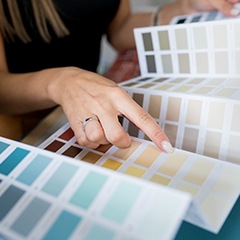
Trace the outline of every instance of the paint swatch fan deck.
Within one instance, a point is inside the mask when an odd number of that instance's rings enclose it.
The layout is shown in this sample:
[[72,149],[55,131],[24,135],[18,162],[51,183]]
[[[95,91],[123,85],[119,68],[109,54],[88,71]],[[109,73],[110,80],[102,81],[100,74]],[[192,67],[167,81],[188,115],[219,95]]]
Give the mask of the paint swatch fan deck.
[[217,233],[225,221],[240,193],[240,166],[235,164],[223,161],[197,154],[177,149],[172,154],[168,155],[157,148],[152,142],[138,138],[132,138],[132,145],[127,149],[119,149],[112,145],[102,146],[97,149],[93,150],[83,147],[77,144],[73,132],[67,123],[40,145],[41,148],[85,162],[101,167],[125,174],[149,182],[185,193],[190,194],[192,198],[192,202],[184,219],[193,224],[212,232]]
[[68,123],[64,126],[39,147],[65,155],[119,172],[182,191],[190,194],[193,198],[191,206],[185,217],[186,221],[212,232],[218,233],[239,195],[240,182],[239,177],[240,150],[238,146],[240,141],[240,130],[239,126],[240,118],[240,68],[236,66],[240,59],[240,29],[240,19],[233,19],[225,18],[220,12],[211,12],[175,17],[171,25],[163,26],[139,28],[134,31],[141,72],[141,76],[119,84],[125,89],[134,100],[154,117],[167,134],[176,148],[175,153],[167,156],[150,143],[148,137],[134,125],[126,119],[122,119],[124,128],[128,131],[133,138],[132,146],[127,150],[122,150],[111,147],[93,151],[78,146]]
[[118,173],[87,163],[41,149],[5,139],[0,137],[0,239],[43,239],[48,240],[84,239],[88,240],[105,239],[172,239],[176,233],[188,208],[191,198],[188,194],[171,189],[162,187],[155,184]]
[[[239,65],[240,59],[240,19],[222,19],[220,13],[214,12],[177,17],[173,22],[178,23],[184,22],[184,24],[173,24],[169,26],[164,26],[135,29],[135,36],[141,71],[141,76],[120,84],[136,102],[152,115],[169,137],[173,145],[177,148],[234,163],[240,164],[240,150],[239,146],[240,138],[240,69]],[[147,136],[124,118],[123,126],[132,136],[148,140]],[[213,18],[219,21],[206,21]]]
[[152,115],[169,137],[175,148],[174,154],[166,154],[156,147],[143,132],[125,118],[121,119],[123,127],[131,134],[132,144],[128,149],[120,149],[111,145],[101,146],[94,150],[78,145],[68,122],[40,144],[38,148],[0,137],[0,239],[12,240],[35,239],[76,239],[93,240],[102,239],[113,240],[128,239],[151,240],[159,239],[164,240],[174,239],[183,219],[214,234],[219,232],[240,194],[240,126],[240,69],[237,65],[240,61],[240,19],[229,19],[217,12],[175,17],[170,25],[134,29],[135,38],[140,64],[141,76],[120,84],[136,102]]

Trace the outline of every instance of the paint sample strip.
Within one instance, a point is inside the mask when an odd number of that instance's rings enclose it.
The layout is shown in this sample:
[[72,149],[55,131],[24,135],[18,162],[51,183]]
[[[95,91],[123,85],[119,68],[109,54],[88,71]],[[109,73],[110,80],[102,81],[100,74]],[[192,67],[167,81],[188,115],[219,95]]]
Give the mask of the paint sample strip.
[[177,24],[190,23],[201,22],[208,21],[212,21],[224,19],[227,18],[221,12],[215,11],[211,11],[213,12],[208,12],[196,13],[187,15],[177,16],[172,19],[170,23],[171,24]]
[[[188,93],[180,93],[150,89],[143,90],[136,87],[135,89],[125,87],[123,83],[122,87],[128,92],[131,97],[134,94],[141,94],[142,100],[142,107],[148,112],[153,112],[152,107],[157,99],[161,100],[157,106],[159,110],[157,115],[155,115],[155,119],[161,126],[174,146],[181,149],[231,162],[236,163],[240,163],[239,155],[230,153],[238,151],[235,144],[229,144],[229,139],[237,138],[240,142],[240,132],[234,119],[238,120],[238,109],[240,105],[239,100],[228,97],[208,97],[203,95],[199,96]],[[223,82],[221,78],[213,79],[193,79],[189,78],[183,79],[173,78],[169,78],[166,84],[172,83],[176,82],[175,88],[187,82],[192,84],[194,89],[197,84],[201,87],[210,86],[213,92],[216,92],[221,86],[225,86],[230,79],[225,79]],[[126,131],[133,133],[131,130],[132,126],[126,118],[122,123]],[[134,137],[139,137],[149,139],[138,129],[134,128]],[[237,78],[232,78],[233,82],[238,81]],[[153,78],[150,82],[155,82]],[[208,113],[207,115],[202,113]],[[157,88],[157,83],[155,83]]]
[[[236,32],[240,25],[238,19],[226,19],[228,20],[203,22],[191,23],[154,27],[139,28],[134,30],[136,44],[139,55],[139,60],[141,72],[143,76],[174,75],[192,76],[194,74],[206,76],[224,76],[228,77],[229,75],[236,76],[240,73],[238,68],[235,63],[238,59],[238,54],[239,48],[237,43],[233,42],[237,33]],[[153,42],[150,52],[146,45],[150,40]],[[143,36],[148,35],[147,39]]]
[[[224,204],[223,209],[226,205],[221,199],[227,197],[228,199],[228,207],[232,206],[238,195],[233,193],[239,192],[239,187],[237,187],[236,182],[240,182],[240,177],[232,182],[228,182],[229,186],[223,185],[227,194],[227,189],[234,189],[229,195],[225,194],[223,197],[215,187],[216,193],[212,188],[213,184],[219,185],[222,184],[223,179],[220,175],[224,176],[219,169],[227,169],[229,164],[232,171],[236,167],[231,164],[206,157],[197,155],[187,152],[177,150],[172,154],[168,156],[162,152],[155,146],[147,141],[134,138],[133,137],[131,146],[126,149],[119,149],[115,147],[110,148],[105,155],[101,155],[101,160],[91,162],[94,164],[116,171],[124,173],[128,175],[154,182],[159,184],[187,192],[193,196],[195,204],[202,210],[201,214],[207,218],[208,214],[205,207],[201,209],[201,201],[206,198],[207,199],[211,193],[219,195],[219,200],[220,204]],[[219,211],[219,214],[214,217],[215,225],[210,226],[201,224],[203,223],[195,219],[194,214],[191,217],[191,214],[186,217],[188,221],[194,224],[212,231],[218,231],[227,215],[225,215],[226,211]],[[57,131],[59,132],[63,132],[70,126],[67,124]],[[179,115],[169,116],[173,121],[173,117],[178,122]],[[57,134],[53,134],[46,142],[52,141]],[[196,122],[198,118],[188,118],[188,121]],[[96,150],[87,150],[90,152],[85,155],[90,156],[91,151],[97,154]],[[208,201],[210,205],[207,207],[214,209],[214,204]],[[236,166],[237,170],[236,171],[240,173],[239,166]],[[41,146],[44,147],[44,142]],[[72,144],[70,142],[65,144]]]
[[[0,141],[5,142],[15,149],[19,148],[27,151],[29,155],[21,160],[22,164],[15,165],[15,175],[8,175],[4,177],[0,186],[0,208],[5,210],[0,212],[1,222],[0,230],[2,234],[14,239],[34,239],[38,238],[43,239],[50,239],[54,238],[63,239],[67,238],[78,239],[81,235],[83,239],[89,239],[97,234],[100,236],[119,237],[139,239],[142,237],[145,239],[166,239],[173,238],[188,208],[191,199],[188,194],[177,192],[172,189],[159,187],[148,182],[139,181],[136,179],[86,163],[78,161],[47,151],[2,138],[0,138]],[[144,221],[148,221],[153,224],[145,227],[144,231],[140,233],[141,225]],[[166,224],[164,231],[159,231],[158,223]],[[153,205],[158,213],[148,214]],[[38,165],[36,161],[41,159],[44,161],[43,165]],[[156,204],[156,198],[161,199],[159,207]],[[39,174],[38,166],[43,170],[43,174]],[[169,198],[174,199],[172,202],[167,201]],[[28,174],[31,180],[26,180]],[[9,156],[2,156],[3,159]],[[9,187],[5,188],[8,183]],[[168,209],[170,211],[162,211]],[[17,205],[22,206],[17,208]],[[15,182],[17,186],[13,185]]]
[[[158,92],[163,91],[174,93],[178,93],[190,95],[198,95],[216,97],[214,98],[231,99],[240,100],[240,91],[239,89],[240,85],[240,81],[239,77],[217,77],[219,78],[211,77],[202,77],[204,78],[196,77],[183,77],[175,75],[164,79],[163,81],[159,81],[159,77],[154,77],[148,80],[150,88],[145,88],[143,89],[149,91],[149,90]],[[142,90],[141,77],[138,77],[119,84],[121,86],[133,93],[132,98],[142,106],[144,99],[143,94],[143,90],[140,95],[137,90]],[[155,99],[155,104],[161,103],[161,99]],[[149,108],[149,111],[152,110],[154,116],[154,110],[159,107],[155,107]],[[130,88],[128,83],[135,83],[134,87],[130,86]],[[154,97],[158,97],[159,93],[151,96]],[[141,99],[141,101],[138,100]]]

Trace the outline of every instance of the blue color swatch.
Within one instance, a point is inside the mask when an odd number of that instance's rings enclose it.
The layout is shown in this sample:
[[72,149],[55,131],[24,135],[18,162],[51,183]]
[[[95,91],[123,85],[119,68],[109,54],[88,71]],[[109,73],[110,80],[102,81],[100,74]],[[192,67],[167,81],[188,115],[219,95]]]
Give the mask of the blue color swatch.
[[46,240],[54,240],[52,239],[62,240],[69,239],[69,238],[76,227],[79,223],[80,223],[81,219],[80,217],[73,214],[67,211],[63,211],[59,216],[55,222],[51,227],[43,239]]
[[0,141],[0,154],[6,150],[9,146],[9,144],[5,143]]
[[115,235],[115,232],[112,230],[97,224],[93,225],[87,235],[84,239],[85,240],[91,240],[95,239],[102,240],[110,240],[114,239]]
[[40,174],[41,174],[51,161],[52,159],[43,155],[37,155],[33,160],[24,170],[18,177],[17,180],[27,185],[31,185]]
[[7,188],[7,189],[0,197],[0,221],[4,218],[17,202],[23,195],[25,192],[24,190],[20,189],[19,188],[12,185]]
[[5,174],[3,175],[8,175],[23,159],[27,156],[30,151],[29,151],[25,149],[20,148],[16,148],[0,165],[0,173]]
[[49,193],[49,194],[54,196],[58,196],[76,172],[78,168],[74,165],[73,165],[66,163],[62,163],[54,173],[42,189],[44,192]]
[[136,185],[130,184],[126,182],[121,182],[118,187],[112,195],[110,199],[106,205],[102,213],[102,216],[115,222],[119,223],[123,223],[138,197],[141,191],[141,187]]
[[32,230],[37,224],[41,218],[46,212],[49,208],[50,207],[50,203],[46,202],[47,201],[41,199],[37,197],[35,197],[29,204],[25,210],[16,220],[11,227],[12,229],[13,230],[24,236],[28,236]]
[[96,197],[99,191],[100,191],[107,179],[107,176],[101,174],[96,172],[90,172],[83,181],[75,193],[70,201],[72,203],[84,209],[87,209]]

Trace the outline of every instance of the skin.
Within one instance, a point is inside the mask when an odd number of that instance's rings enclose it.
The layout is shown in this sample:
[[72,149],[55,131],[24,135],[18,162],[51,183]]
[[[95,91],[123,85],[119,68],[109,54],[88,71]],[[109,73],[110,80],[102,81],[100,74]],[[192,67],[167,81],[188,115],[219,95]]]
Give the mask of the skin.
[[168,24],[173,16],[183,15],[188,14],[205,11],[210,11],[217,10],[221,12],[225,15],[230,17],[234,17],[231,12],[233,8],[234,4],[240,3],[239,2],[239,0],[186,0],[178,0],[165,6],[162,10],[159,16],[159,22],[161,25]]
[[[96,148],[101,144],[106,144],[111,143],[120,148],[126,148],[131,144],[131,140],[118,121],[118,116],[123,115],[131,121],[143,131],[163,152],[162,141],[169,141],[166,135],[152,117],[133,101],[125,91],[112,81],[97,74],[76,67],[54,68],[31,73],[17,74],[13,74],[8,71],[4,51],[4,47],[1,35],[0,36],[0,114],[20,114],[50,108],[59,105],[63,108],[77,139],[78,143],[90,148]],[[109,28],[107,36],[109,41],[116,50],[123,50],[135,47],[132,28],[149,26],[151,13],[131,14],[128,0],[122,0],[119,10]],[[173,16],[195,12],[217,9],[221,10],[225,14],[230,16],[230,12],[234,4],[240,1],[234,0],[179,0],[164,7],[160,13],[160,17],[159,21],[163,24],[167,24]],[[89,122],[83,131],[82,122],[90,116],[96,116],[99,121],[94,120]]]

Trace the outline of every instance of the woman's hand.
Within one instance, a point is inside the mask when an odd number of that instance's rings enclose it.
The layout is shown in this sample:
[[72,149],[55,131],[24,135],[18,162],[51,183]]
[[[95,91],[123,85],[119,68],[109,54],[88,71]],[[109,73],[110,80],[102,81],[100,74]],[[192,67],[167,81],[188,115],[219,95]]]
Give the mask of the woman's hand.
[[173,17],[183,15],[199,12],[212,11],[217,10],[221,12],[225,15],[229,17],[235,17],[239,15],[240,15],[240,8],[237,8],[235,5],[240,2],[240,0],[177,0],[175,1],[165,5],[161,10],[159,16],[159,24],[161,25],[165,25],[169,23]]
[[[127,118],[148,135],[149,138],[161,149],[169,153],[173,151],[172,147],[167,137],[153,118],[146,112],[128,95],[126,91],[121,88],[115,83],[97,74],[76,68],[63,68],[57,71],[50,84],[48,90],[51,99],[55,102],[61,105],[77,138],[78,143],[89,148],[96,148],[101,144],[106,144],[110,143],[115,145],[120,148],[125,148],[130,146],[131,140],[128,134],[124,130],[118,120],[118,116],[122,115]],[[91,120],[86,122],[89,117]],[[86,123],[84,127],[82,122]]]
[[236,4],[240,2],[239,0],[182,0],[180,1],[185,2],[185,5],[186,9],[189,8],[189,10],[193,12],[206,11],[210,11],[217,10],[221,12],[225,15],[231,17],[235,17],[240,14],[240,9],[235,7]]

